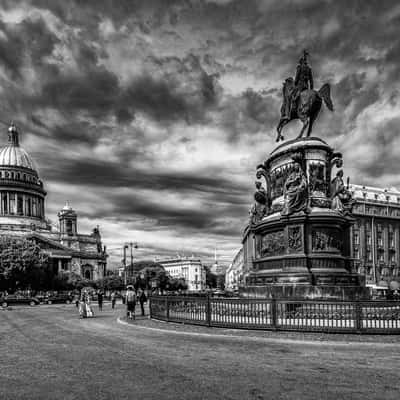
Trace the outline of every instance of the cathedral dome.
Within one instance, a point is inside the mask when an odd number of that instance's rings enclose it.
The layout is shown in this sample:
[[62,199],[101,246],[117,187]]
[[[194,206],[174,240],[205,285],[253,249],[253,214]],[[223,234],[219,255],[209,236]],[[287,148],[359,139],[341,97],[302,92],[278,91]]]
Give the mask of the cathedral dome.
[[47,225],[45,219],[45,199],[46,193],[43,187],[43,184],[38,175],[36,165],[24,149],[20,147],[19,142],[18,131],[12,123],[8,130],[8,144],[4,147],[0,149],[0,230],[30,230],[32,226],[46,229]]
[[8,130],[9,140],[9,144],[0,150],[0,167],[16,167],[29,169],[37,172],[37,167],[31,158],[25,150],[19,146],[18,132],[15,126],[12,124]]

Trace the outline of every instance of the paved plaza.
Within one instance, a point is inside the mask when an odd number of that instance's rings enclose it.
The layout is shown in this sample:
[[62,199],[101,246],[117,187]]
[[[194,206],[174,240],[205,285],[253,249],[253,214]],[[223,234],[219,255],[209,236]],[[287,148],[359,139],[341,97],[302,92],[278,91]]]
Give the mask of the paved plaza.
[[335,336],[334,341],[323,335],[282,334],[265,332],[253,332],[198,328],[139,319],[128,324],[123,320],[124,309],[121,304],[113,312],[107,303],[105,310],[92,319],[79,319],[74,305],[55,305],[30,308],[22,306],[0,311],[0,342],[1,352],[0,375],[0,396],[1,400],[39,399],[202,399],[397,399],[400,388],[400,343],[394,338],[377,337],[377,344],[369,336],[365,343],[360,343],[360,337],[354,337],[355,342],[349,343],[349,336]]

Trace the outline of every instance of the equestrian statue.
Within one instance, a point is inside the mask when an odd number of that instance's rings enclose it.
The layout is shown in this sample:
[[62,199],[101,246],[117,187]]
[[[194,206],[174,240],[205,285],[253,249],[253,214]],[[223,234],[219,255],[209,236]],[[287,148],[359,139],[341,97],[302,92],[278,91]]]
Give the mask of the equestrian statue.
[[295,119],[299,119],[304,124],[298,137],[302,137],[307,127],[307,137],[309,137],[312,131],[312,126],[320,111],[323,101],[329,110],[333,112],[333,105],[330,96],[330,85],[326,83],[317,92],[313,87],[314,85],[311,67],[308,65],[307,58],[309,54],[304,50],[297,66],[295,80],[291,77],[287,78],[283,84],[283,103],[281,109],[281,117],[277,129],[277,142],[285,139],[281,133],[283,127],[289,122]]

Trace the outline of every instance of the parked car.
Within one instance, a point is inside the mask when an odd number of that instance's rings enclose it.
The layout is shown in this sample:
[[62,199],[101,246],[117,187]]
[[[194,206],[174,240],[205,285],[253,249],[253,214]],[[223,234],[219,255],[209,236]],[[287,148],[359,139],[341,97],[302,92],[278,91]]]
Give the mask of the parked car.
[[0,303],[3,308],[5,308],[9,306],[9,305],[28,304],[31,306],[34,306],[40,304],[40,300],[38,298],[24,295],[17,294],[19,295],[10,295],[4,296],[0,298]]
[[68,304],[72,303],[73,299],[73,296],[69,294],[52,294],[54,295],[49,295],[45,297],[44,302],[48,304],[59,303],[64,303]]

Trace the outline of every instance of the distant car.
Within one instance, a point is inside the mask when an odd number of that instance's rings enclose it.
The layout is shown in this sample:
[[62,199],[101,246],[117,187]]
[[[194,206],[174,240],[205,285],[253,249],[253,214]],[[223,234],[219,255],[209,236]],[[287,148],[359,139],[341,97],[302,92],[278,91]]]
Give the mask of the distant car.
[[31,306],[39,305],[41,300],[37,299],[39,298],[22,295],[8,295],[0,298],[0,303],[3,308],[5,308],[9,306],[9,305],[28,304]]
[[68,294],[57,294],[53,295],[50,295],[45,297],[44,302],[48,304],[59,303],[63,303],[68,304],[72,303],[73,299],[73,296]]

